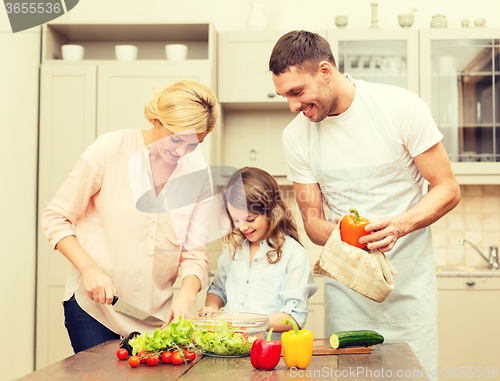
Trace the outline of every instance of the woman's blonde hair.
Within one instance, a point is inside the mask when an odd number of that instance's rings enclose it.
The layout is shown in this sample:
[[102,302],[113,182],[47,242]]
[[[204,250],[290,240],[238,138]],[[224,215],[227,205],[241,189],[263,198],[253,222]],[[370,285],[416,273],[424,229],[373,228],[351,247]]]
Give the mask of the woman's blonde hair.
[[179,80],[161,90],[156,90],[152,100],[145,105],[145,115],[148,120],[155,119],[159,120],[163,125],[173,133],[179,133],[188,130],[193,129],[198,133],[207,133],[211,132],[215,125],[218,115],[218,105],[216,97],[210,88],[196,81],[190,80]]
[[[249,214],[265,215],[269,222],[269,230],[263,237],[268,245],[272,249],[267,254],[267,261],[274,264],[280,260],[285,242],[285,235],[289,235],[300,243],[297,227],[292,214],[286,203],[282,198],[281,192],[275,179],[268,173],[261,169],[253,167],[244,167],[233,174],[226,184],[222,193],[225,207],[229,216],[228,204],[237,209],[246,209]],[[232,232],[223,238],[224,242],[231,246],[233,260],[235,255],[237,247],[241,246],[245,238],[244,234],[235,226],[231,217],[230,218]],[[243,183],[243,187],[237,185]]]

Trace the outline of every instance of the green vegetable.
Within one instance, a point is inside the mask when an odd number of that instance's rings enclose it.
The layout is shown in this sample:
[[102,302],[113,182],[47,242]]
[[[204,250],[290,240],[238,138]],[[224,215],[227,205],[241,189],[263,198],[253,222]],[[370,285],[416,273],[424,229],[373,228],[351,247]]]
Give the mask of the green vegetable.
[[135,356],[139,351],[144,350],[148,352],[158,352],[171,349],[186,348],[192,343],[192,337],[194,333],[194,326],[191,320],[184,320],[180,317],[161,330],[157,328],[152,335],[149,335],[147,331],[143,334],[136,336],[128,341],[128,344],[132,347],[132,351]]
[[252,345],[256,338],[257,337],[248,337],[247,332],[237,331],[238,327],[232,327],[230,323],[223,321],[215,323],[209,324],[205,326],[198,326],[195,332],[194,338],[195,344],[201,351],[208,354],[212,354],[224,356],[232,356],[245,355],[250,353]]
[[384,342],[384,337],[378,333],[374,331],[370,330],[359,330],[355,331],[346,331],[334,333],[331,335],[329,340],[330,344],[333,349],[343,348],[349,346],[366,346],[379,344]]

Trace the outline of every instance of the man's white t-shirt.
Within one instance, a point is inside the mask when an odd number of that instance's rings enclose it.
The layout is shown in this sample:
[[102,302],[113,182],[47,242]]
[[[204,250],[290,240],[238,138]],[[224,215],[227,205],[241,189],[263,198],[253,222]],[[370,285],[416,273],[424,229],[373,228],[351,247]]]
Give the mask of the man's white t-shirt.
[[[425,180],[416,167],[413,158],[421,154],[439,142],[443,136],[437,127],[425,102],[412,92],[395,86],[367,82],[360,80],[352,80],[357,87],[364,86],[375,106],[378,117],[382,123],[393,145],[409,168],[417,183],[422,186]],[[322,170],[365,166],[385,163],[396,159],[378,131],[368,109],[361,99],[357,88],[353,102],[345,112],[337,116],[329,116],[322,121],[320,126],[321,146],[321,162]],[[296,183],[307,184],[317,183],[316,172],[316,145],[318,136],[316,124],[300,113],[283,131],[283,146],[288,168],[288,179]]]

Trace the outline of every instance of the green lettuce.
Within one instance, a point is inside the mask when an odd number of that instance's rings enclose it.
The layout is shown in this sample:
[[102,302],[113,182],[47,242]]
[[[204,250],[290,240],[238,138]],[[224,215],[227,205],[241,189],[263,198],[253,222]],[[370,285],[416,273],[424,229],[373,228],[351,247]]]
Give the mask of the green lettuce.
[[158,352],[172,349],[185,348],[191,344],[194,331],[194,326],[191,320],[184,320],[180,317],[163,329],[156,329],[151,336],[146,330],[145,333],[132,338],[129,342],[133,349],[133,355],[137,354],[140,350],[145,350],[148,352]]
[[203,353],[225,356],[234,356],[245,355],[250,352],[255,337],[248,337],[247,333],[240,331],[236,331],[237,328],[231,327],[231,323],[223,322],[217,324],[217,326],[212,325],[198,326],[195,332],[194,337],[195,344]]

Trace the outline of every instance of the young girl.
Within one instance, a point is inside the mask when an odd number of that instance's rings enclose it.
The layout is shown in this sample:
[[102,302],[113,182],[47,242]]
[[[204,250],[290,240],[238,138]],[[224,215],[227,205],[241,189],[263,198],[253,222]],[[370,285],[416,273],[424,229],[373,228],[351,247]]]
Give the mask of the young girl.
[[218,273],[210,286],[203,311],[216,311],[225,306],[225,311],[261,313],[269,315],[269,329],[273,327],[275,332],[282,332],[292,329],[291,324],[283,325],[283,319],[293,319],[302,328],[305,324],[308,312],[308,300],[317,290],[311,273],[309,253],[300,245],[296,224],[290,211],[282,199],[275,179],[263,170],[251,167],[245,167],[236,172],[229,180],[223,191],[224,202],[233,230],[223,239],[228,245],[228,250],[218,259]]

